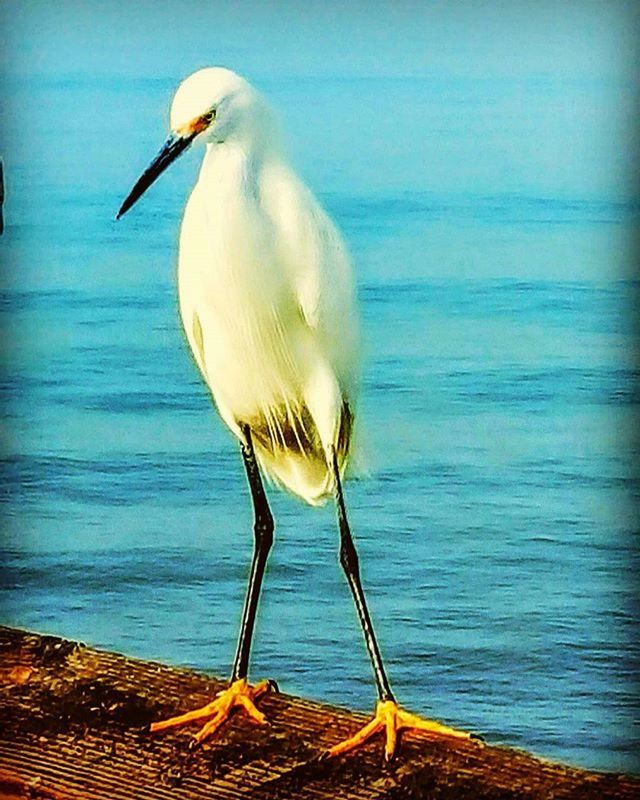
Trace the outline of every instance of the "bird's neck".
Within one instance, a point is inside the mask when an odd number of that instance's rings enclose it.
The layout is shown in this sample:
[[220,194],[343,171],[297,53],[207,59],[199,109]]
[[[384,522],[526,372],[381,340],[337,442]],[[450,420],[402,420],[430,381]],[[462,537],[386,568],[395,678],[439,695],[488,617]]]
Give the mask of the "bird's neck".
[[211,192],[224,188],[226,197],[235,191],[240,192],[245,196],[250,196],[258,190],[260,178],[266,165],[270,163],[278,157],[276,152],[258,144],[239,141],[231,140],[216,144],[208,144],[201,168],[199,180],[204,181],[207,187],[211,187]]

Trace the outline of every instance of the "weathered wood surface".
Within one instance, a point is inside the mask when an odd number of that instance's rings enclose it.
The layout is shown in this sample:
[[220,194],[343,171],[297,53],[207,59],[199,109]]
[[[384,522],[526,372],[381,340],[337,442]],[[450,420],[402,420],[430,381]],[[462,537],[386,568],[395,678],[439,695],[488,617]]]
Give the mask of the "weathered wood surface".
[[270,695],[259,703],[271,720],[270,727],[256,727],[238,715],[224,728],[220,738],[195,750],[189,747],[190,738],[185,731],[151,735],[144,730],[149,722],[207,702],[223,685],[218,679],[153,663],[141,662],[56,638],[0,627],[0,796],[17,800],[126,800],[192,800],[212,797],[221,800],[315,798],[364,800],[428,798],[482,800],[486,798],[571,798],[578,800],[613,798],[640,798],[640,780],[611,774],[592,773],[542,761],[522,752],[465,741],[446,743],[408,734],[403,740],[400,754],[390,766],[382,764],[382,742],[372,743],[358,753],[328,762],[317,759],[322,750],[354,730],[365,718],[361,715],[281,694]]

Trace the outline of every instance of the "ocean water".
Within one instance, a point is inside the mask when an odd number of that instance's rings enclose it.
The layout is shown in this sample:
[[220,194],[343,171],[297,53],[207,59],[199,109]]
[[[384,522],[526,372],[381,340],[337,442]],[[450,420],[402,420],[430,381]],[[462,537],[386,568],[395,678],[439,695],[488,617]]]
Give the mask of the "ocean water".
[[[441,72],[419,77],[299,76],[262,72],[254,78],[280,112],[292,157],[343,230],[355,262],[365,341],[358,443],[365,474],[347,484],[347,499],[373,618],[397,696],[408,707],[554,759],[595,768],[638,770],[637,627],[633,577],[637,572],[637,358],[638,285],[632,270],[638,220],[629,137],[635,87],[617,79],[530,74],[490,78]],[[237,447],[212,408],[180,332],[174,283],[178,221],[201,154],[186,155],[121,222],[112,221],[120,202],[164,138],[167,103],[178,78],[60,71],[6,80],[8,114],[2,143],[7,189],[1,280],[3,427],[1,621],[136,655],[226,675],[233,657],[252,543],[250,506]],[[284,691],[364,709],[374,705],[374,686],[354,610],[338,562],[333,508],[313,509],[271,490],[278,530],[265,582],[252,659],[252,676],[276,678]]]

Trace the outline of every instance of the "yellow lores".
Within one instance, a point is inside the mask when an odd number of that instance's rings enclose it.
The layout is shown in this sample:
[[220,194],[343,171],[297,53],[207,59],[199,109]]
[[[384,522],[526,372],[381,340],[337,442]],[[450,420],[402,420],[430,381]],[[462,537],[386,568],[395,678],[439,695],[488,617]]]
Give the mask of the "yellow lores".
[[205,707],[151,726],[154,732],[197,721],[207,721],[195,737],[198,743],[215,733],[229,716],[239,708],[260,724],[266,720],[255,704],[270,686],[264,682],[252,687],[247,681],[251,643],[265,567],[273,541],[274,522],[263,486],[262,473],[310,505],[320,505],[333,495],[337,511],[341,564],[349,585],[371,663],[379,700],[373,720],[352,737],[328,750],[329,757],[354,749],[379,732],[385,731],[387,759],[394,755],[398,732],[406,727],[430,735],[467,739],[470,735],[409,714],[397,707],[377,642],[362,585],[358,558],[346,511],[341,482],[350,459],[359,388],[359,323],[350,261],[339,231],[311,192],[289,166],[281,150],[274,116],[260,94],[237,74],[221,68],[207,68],[192,75],[178,89],[171,108],[171,134],[158,154],[136,183],[117,214],[120,218],[158,177],[195,140],[207,148],[199,175],[185,210],[180,237],[178,280],[180,312],[186,338],[220,415],[239,442],[254,510],[254,551],[230,686]]
[[177,130],[178,135],[184,138],[189,137],[194,137],[203,132],[204,132],[215,119],[216,114],[215,109],[210,109],[205,113],[189,122]]

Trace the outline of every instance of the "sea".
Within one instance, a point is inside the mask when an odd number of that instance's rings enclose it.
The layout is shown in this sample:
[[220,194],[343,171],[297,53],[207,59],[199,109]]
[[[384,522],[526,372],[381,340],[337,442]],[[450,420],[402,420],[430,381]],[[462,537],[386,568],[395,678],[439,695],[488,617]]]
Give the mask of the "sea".
[[[638,557],[638,279],[634,272],[638,227],[632,131],[635,86],[620,80],[532,72],[489,77],[439,71],[419,76],[272,74],[264,68],[250,76],[278,112],[290,157],[338,224],[352,253],[365,341],[356,443],[358,472],[346,485],[346,497],[372,616],[396,695],[405,707],[540,755],[595,769],[639,770],[637,584]],[[167,105],[182,74],[157,77],[62,69],[7,78],[2,143],[6,192],[0,295],[3,413],[1,510],[2,520],[1,622],[224,677],[232,662],[252,547],[251,508],[238,446],[219,418],[185,344],[178,317],[175,280],[179,221],[202,154],[194,149],[173,166],[122,221],[113,220],[120,203],[167,135]],[[273,488],[269,492],[277,528],[261,599],[250,676],[275,678],[285,692],[367,711],[375,705],[374,681],[340,563],[333,504],[316,510]]]

